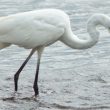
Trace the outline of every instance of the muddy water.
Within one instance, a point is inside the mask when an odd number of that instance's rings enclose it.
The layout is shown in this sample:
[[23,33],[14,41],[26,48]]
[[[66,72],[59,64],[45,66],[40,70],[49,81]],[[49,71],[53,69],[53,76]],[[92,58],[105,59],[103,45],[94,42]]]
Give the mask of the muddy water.
[[[84,50],[74,50],[66,46],[60,42],[58,42],[47,48],[46,48],[42,58],[39,79],[39,83],[40,95],[37,101],[31,100],[30,98],[33,94],[33,89],[32,89],[34,77],[35,75],[36,55],[33,56],[28,64],[23,71],[20,77],[19,84],[19,91],[17,95],[15,100],[2,100],[8,97],[12,97],[14,89],[13,76],[30,51],[16,46],[12,46],[3,50],[1,50],[0,55],[0,110],[105,110],[110,109],[110,37],[109,33],[105,29],[104,27],[99,28],[100,33],[100,40],[97,45],[90,49]],[[0,0],[0,16],[4,16],[10,14],[36,9],[45,8],[58,8],[63,10],[69,14],[71,21],[72,29],[76,35],[78,35],[81,39],[88,35],[86,31],[86,22],[89,17],[95,13],[104,13],[110,15],[109,11],[110,9],[110,0],[78,0],[80,1],[74,0],[12,0]]]

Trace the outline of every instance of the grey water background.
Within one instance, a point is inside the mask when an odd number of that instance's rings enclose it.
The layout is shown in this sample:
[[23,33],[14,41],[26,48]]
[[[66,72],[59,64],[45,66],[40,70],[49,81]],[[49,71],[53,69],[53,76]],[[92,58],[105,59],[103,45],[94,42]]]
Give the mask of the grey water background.
[[[30,50],[23,49],[13,45],[7,48],[0,51],[0,110],[105,110],[110,109],[110,35],[108,31],[104,27],[99,27],[100,35],[99,43],[90,49],[84,50],[75,50],[68,47],[61,42],[57,42],[49,47],[46,48],[43,55],[41,63],[39,78],[39,83],[40,95],[37,101],[29,100],[28,101],[28,97],[30,97],[34,94],[33,89],[33,84],[35,73],[37,56],[35,53],[21,74],[19,82],[19,92],[18,90],[19,95],[15,101],[2,101],[3,98],[12,96],[14,90],[14,86],[13,77],[15,73],[27,56],[29,54]],[[110,16],[110,1],[108,0],[66,0],[0,0],[0,16],[5,16],[7,15],[31,10],[47,8],[56,8],[64,10],[70,17],[72,30],[78,37],[83,38],[88,36],[86,29],[86,24],[89,17],[95,13],[103,13]]]

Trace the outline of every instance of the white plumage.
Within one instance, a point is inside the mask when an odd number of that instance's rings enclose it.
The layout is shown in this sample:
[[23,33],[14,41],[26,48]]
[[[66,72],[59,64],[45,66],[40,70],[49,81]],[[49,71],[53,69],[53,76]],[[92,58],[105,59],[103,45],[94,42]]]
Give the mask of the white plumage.
[[43,10],[38,10],[21,13],[8,16],[0,18],[0,49],[2,49],[13,44],[17,45],[21,47],[27,48],[32,50],[30,54],[22,65],[17,72],[14,77],[15,85],[15,91],[17,91],[18,83],[17,85],[18,81],[19,75],[22,70],[35,51],[39,52],[38,53],[38,60],[34,85],[35,96],[37,96],[39,92],[38,90],[38,86],[37,81],[38,83],[38,77],[40,61],[41,56],[43,51],[45,47],[51,44],[52,44],[58,40],[59,40],[70,47],[74,49],[86,49],[91,47],[97,43],[99,35],[98,31],[96,30],[96,26],[98,25],[102,25],[109,29],[110,29],[110,21],[109,17],[104,15],[105,14],[97,14],[91,17],[88,21],[87,26],[87,31],[89,32],[90,38],[89,36],[87,40],[80,39],[75,35],[73,33],[71,29],[69,17],[66,13],[60,10],[56,9],[41,9]]
[[[65,17],[67,16],[64,12],[57,10],[53,9],[49,10],[48,9],[46,10],[41,10],[26,12],[18,14],[12,15],[6,17],[2,17],[0,20],[0,42],[4,43],[8,43],[13,44],[27,48],[34,48],[38,46],[46,46],[53,43],[60,38],[63,34],[66,26],[65,22],[66,22],[68,18]],[[64,19],[65,18],[67,19]]]

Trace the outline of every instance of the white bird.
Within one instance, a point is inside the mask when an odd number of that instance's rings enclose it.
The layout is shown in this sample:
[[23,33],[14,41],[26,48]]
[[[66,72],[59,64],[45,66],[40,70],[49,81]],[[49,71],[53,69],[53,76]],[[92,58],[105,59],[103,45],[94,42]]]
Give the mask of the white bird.
[[96,30],[96,26],[98,25],[102,25],[107,28],[110,28],[110,18],[102,14],[97,14],[91,17],[88,21],[87,26],[87,30],[89,33],[90,37],[87,38],[89,39],[83,40],[85,39],[80,39],[75,35],[73,33],[70,24],[70,20],[68,15],[64,12],[60,10],[56,9],[40,9],[42,10],[38,10],[20,13],[3,17],[0,18],[0,49],[2,49],[11,45],[12,44],[19,45],[17,46],[23,47],[28,49],[32,49],[31,53],[29,55],[22,65],[16,73],[14,77],[15,87],[15,91],[17,91],[18,87],[18,81],[19,75],[22,70],[33,54],[36,50],[38,53],[38,59],[36,73],[33,87],[34,89],[35,95],[36,97],[39,93],[38,86],[38,77],[40,62],[41,56],[44,49],[46,47],[50,45],[59,40],[68,46],[74,49],[86,49],[91,47],[97,43],[99,35],[98,31]]

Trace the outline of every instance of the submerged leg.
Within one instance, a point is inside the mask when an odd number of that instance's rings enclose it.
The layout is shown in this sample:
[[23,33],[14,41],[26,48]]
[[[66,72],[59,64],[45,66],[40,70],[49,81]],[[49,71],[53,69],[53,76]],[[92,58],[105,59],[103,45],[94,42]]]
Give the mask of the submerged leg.
[[40,47],[40,49],[39,47],[37,51],[38,53],[38,58],[37,65],[35,78],[33,88],[34,88],[35,96],[35,97],[39,94],[38,85],[38,76],[39,72],[40,62],[41,56],[44,49],[44,47]]
[[18,81],[20,73],[23,69],[24,67],[27,63],[33,54],[36,50],[37,49],[32,49],[31,53],[29,55],[23,63],[14,76],[15,89],[16,92],[18,89]]

